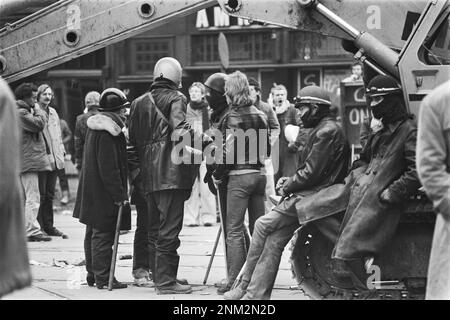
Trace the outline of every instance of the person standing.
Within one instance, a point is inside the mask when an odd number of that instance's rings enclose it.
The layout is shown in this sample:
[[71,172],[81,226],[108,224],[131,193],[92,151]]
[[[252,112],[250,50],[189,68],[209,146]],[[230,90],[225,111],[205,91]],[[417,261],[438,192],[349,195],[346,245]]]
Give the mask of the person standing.
[[[270,132],[271,148],[272,153],[274,148],[278,147],[277,143],[280,133],[280,125],[277,118],[276,114],[272,107],[268,103],[261,101],[261,86],[257,80],[252,77],[248,79],[249,83],[250,95],[254,103],[255,107],[262,111],[267,115]],[[273,207],[270,197],[276,195],[275,188],[274,175],[274,171],[272,161],[269,157],[265,162],[264,171],[267,181],[266,186],[265,199],[265,203],[266,213],[270,212]]]
[[88,111],[76,117],[76,123],[74,133],[74,139],[75,161],[76,167],[79,172],[82,167],[82,163],[84,146],[85,138],[87,130],[87,119],[93,115],[97,114],[99,105],[100,94],[95,91],[91,91],[86,94],[85,99],[85,107]]
[[[0,196],[0,298],[5,295],[14,291],[31,285],[32,279],[28,257],[28,253],[26,244],[23,200],[21,196],[20,168],[21,164],[18,160],[21,156],[19,119],[16,109],[16,103],[12,92],[7,83],[0,76]],[[37,175],[34,171],[35,186],[37,187]],[[28,91],[29,94],[33,94],[31,85]]]
[[[62,195],[60,200],[61,204],[65,205],[69,203],[70,197],[68,179],[66,173],[65,168],[58,170],[58,177],[60,185]],[[64,119],[60,118],[60,122],[61,134],[64,147],[66,156],[70,148],[70,144],[69,144],[72,139],[72,133],[67,123]]]
[[[203,181],[203,178],[206,173],[206,158],[201,164],[193,186],[191,195],[184,205],[184,224],[188,226],[199,226],[197,225],[212,226],[216,221],[216,203],[214,194],[208,189],[208,184]],[[189,89],[189,93],[191,101],[187,104],[186,120],[191,126],[191,127],[200,132],[204,132],[209,129],[209,106],[205,99],[205,89],[204,85],[198,82],[194,82]]]
[[291,176],[295,173],[297,166],[297,148],[289,148],[289,143],[285,136],[285,129],[287,125],[293,125],[302,127],[301,121],[299,118],[298,112],[295,108],[287,99],[287,89],[282,85],[276,85],[271,89],[272,99],[269,103],[275,110],[278,120],[280,126],[280,130],[278,147],[272,154],[272,161],[275,173],[274,178],[275,184],[277,183],[280,177],[287,176]]
[[[124,93],[117,88],[107,88],[102,93],[100,99],[99,113],[90,117],[87,122],[86,142],[83,157],[83,169],[81,173],[73,216],[86,226],[84,245],[88,285],[93,286],[95,282],[98,289],[104,289],[108,285],[115,231],[119,207],[123,206],[121,230],[129,230],[131,226],[131,211],[128,200],[127,187],[127,159],[126,140],[123,130],[126,117],[125,112],[129,103]],[[113,288],[119,290],[128,286],[114,279]]]
[[450,145],[450,138],[447,131],[450,126],[450,82],[449,80],[428,94],[422,102],[419,113],[417,151],[417,166],[419,177],[429,198],[433,203],[437,213],[427,278],[426,300],[450,300],[450,177],[449,173],[450,161],[449,149]]
[[15,94],[19,111],[18,113],[22,129],[21,154],[22,158],[22,165],[20,177],[25,195],[25,213],[26,233],[28,241],[50,241],[51,239],[42,232],[37,219],[40,205],[39,184],[38,176],[40,172],[50,170],[50,164],[47,155],[47,149],[43,134],[43,131],[48,121],[48,115],[40,107],[37,103],[37,87],[31,83],[24,83],[15,88]]
[[180,64],[176,59],[169,57],[163,57],[154,65],[154,80],[148,92],[134,100],[131,105],[129,135],[130,145],[137,148],[142,176],[144,192],[146,196],[149,213],[149,225],[155,225],[160,226],[156,241],[150,241],[151,250],[155,251],[154,281],[157,294],[181,294],[192,293],[191,285],[178,283],[176,277],[178,272],[179,258],[177,251],[180,244],[179,235],[183,224],[184,208],[184,203],[190,196],[195,177],[192,164],[180,163],[176,153],[177,142],[180,138],[184,141],[185,136],[190,142],[192,137],[203,142],[203,135],[192,129],[186,119],[187,98],[177,90],[181,87],[182,69]]
[[213,174],[213,178],[217,181],[228,178],[227,190],[226,237],[226,242],[228,273],[228,283],[225,289],[227,291],[231,288],[243,265],[247,254],[246,249],[244,218],[247,208],[249,216],[249,229],[252,234],[255,221],[265,213],[264,200],[265,195],[266,179],[265,175],[261,173],[265,160],[270,154],[270,140],[267,116],[253,105],[249,90],[249,83],[244,73],[237,71],[228,76],[225,85],[225,94],[230,110],[223,121],[221,132],[225,133],[223,137],[224,144],[223,161],[217,164],[217,167]]
[[67,236],[54,227],[54,221],[53,202],[58,171],[65,168],[64,147],[62,140],[59,116],[54,108],[49,106],[53,98],[53,92],[50,86],[45,83],[38,87],[37,98],[39,105],[48,116],[48,121],[43,131],[44,139],[46,143],[47,154],[50,164],[50,170],[46,171],[40,171],[38,175],[39,179],[40,204],[38,216],[38,220],[42,230],[49,236],[60,236],[67,239]]

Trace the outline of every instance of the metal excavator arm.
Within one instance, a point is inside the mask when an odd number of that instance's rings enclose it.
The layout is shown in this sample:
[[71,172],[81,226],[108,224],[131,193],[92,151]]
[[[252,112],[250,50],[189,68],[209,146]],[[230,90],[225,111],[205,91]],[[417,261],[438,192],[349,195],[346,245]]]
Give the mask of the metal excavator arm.
[[15,81],[64,62],[156,27],[175,19],[216,4],[217,0],[80,0],[62,0],[54,3],[33,14],[5,27],[0,30],[0,75],[9,82]]
[[273,1],[265,0],[218,0],[224,12],[233,16],[299,30],[310,31],[351,41],[358,51],[356,58],[363,60],[379,73],[388,73],[399,79],[398,71],[395,65],[398,59],[398,52],[404,45],[417,20],[427,4],[427,0],[396,0],[392,1],[382,0],[367,0],[363,1],[347,0],[277,0]]

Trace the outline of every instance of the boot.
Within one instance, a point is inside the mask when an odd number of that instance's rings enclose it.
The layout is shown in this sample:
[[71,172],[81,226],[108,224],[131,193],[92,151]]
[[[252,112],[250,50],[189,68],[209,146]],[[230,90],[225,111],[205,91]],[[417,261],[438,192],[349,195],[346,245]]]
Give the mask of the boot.
[[160,287],[156,287],[156,292],[158,295],[169,294],[187,294],[192,293],[192,287],[189,285],[183,285],[176,283],[175,284],[167,286]]

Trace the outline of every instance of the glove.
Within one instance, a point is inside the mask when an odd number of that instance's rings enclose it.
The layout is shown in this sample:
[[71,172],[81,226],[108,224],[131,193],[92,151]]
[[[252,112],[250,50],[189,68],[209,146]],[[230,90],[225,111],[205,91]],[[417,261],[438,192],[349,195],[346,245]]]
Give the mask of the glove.
[[395,204],[401,201],[401,199],[397,196],[389,189],[385,189],[380,195],[379,197],[381,202],[387,203],[390,204]]
[[275,189],[276,189],[281,196],[285,196],[285,193],[283,189],[285,185],[289,178],[290,177],[280,177],[278,181]]

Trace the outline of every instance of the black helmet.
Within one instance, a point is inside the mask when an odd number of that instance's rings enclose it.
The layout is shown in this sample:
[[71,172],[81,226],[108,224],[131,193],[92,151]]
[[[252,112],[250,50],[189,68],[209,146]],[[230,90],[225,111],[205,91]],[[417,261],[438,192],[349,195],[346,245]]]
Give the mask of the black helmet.
[[130,103],[127,99],[126,95],[120,90],[116,88],[108,88],[103,91],[100,96],[99,108],[97,109],[100,111],[115,111],[124,108],[129,107]]
[[390,76],[384,75],[378,75],[371,79],[366,88],[366,96],[371,97],[380,96],[384,96],[392,94],[397,94],[401,92],[401,89],[394,78]]
[[331,101],[329,93],[323,89],[317,86],[311,85],[301,89],[298,96],[294,100],[296,109],[306,105],[309,109],[301,117],[301,119],[305,128],[312,128],[318,125],[321,120],[326,116],[330,115],[330,111]]
[[318,104],[326,106],[331,106],[331,101],[329,93],[323,89],[317,86],[312,85],[303,88],[300,90],[298,96],[294,100],[296,106],[303,104]]
[[227,76],[226,74],[222,73],[215,73],[210,76],[207,79],[204,83],[204,85],[210,89],[211,89],[223,94],[225,93],[225,83]]

